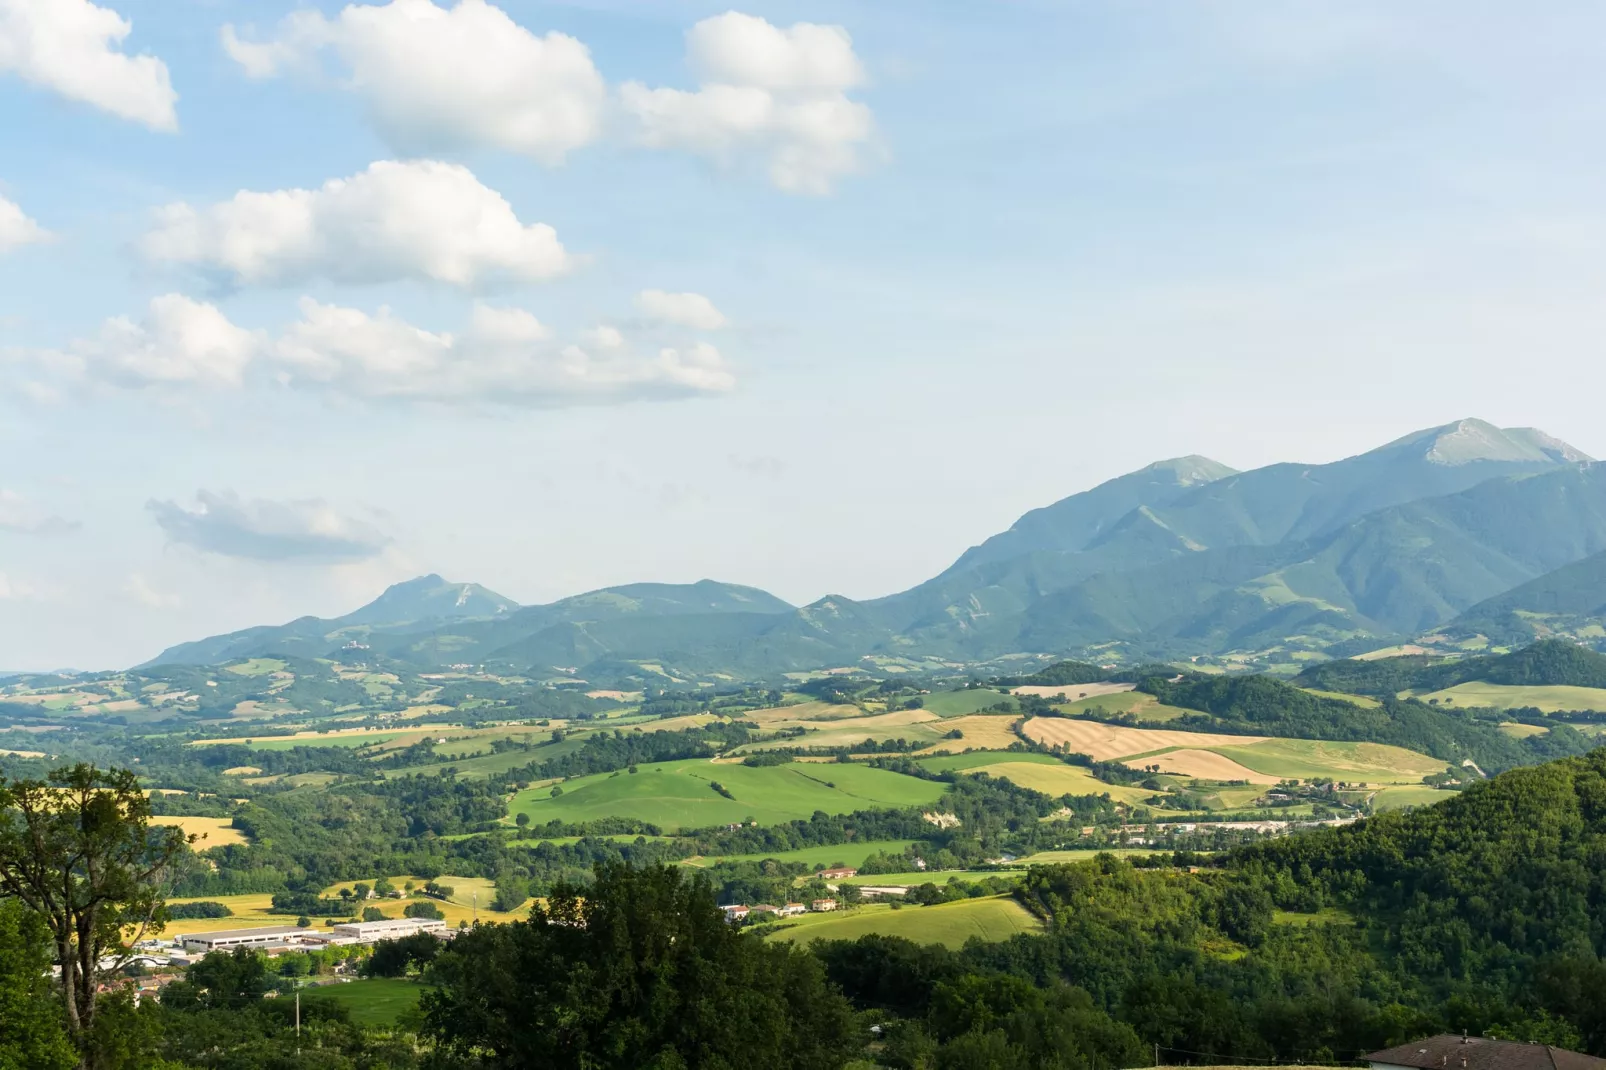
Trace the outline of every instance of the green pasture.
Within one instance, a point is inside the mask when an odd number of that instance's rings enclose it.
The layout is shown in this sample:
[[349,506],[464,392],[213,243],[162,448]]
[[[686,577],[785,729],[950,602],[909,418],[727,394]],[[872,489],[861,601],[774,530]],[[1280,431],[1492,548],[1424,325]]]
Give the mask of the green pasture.
[[1425,775],[1443,771],[1447,763],[1400,747],[1366,742],[1349,742],[1275,738],[1242,745],[1214,745],[1204,748],[1233,760],[1255,772],[1287,779],[1305,780],[1324,777],[1351,782],[1384,783],[1417,783]]
[[[1480,681],[1472,681],[1438,691],[1414,695],[1425,701],[1437,700],[1442,704],[1448,700],[1456,706],[1469,707],[1519,708],[1532,707],[1547,712],[1579,710],[1606,711],[1606,689],[1555,685],[1518,686],[1493,684]],[[1401,697],[1414,693],[1406,692]]]
[[1060,760],[1049,755],[1033,752],[1015,752],[992,750],[983,750],[935,756],[917,760],[920,766],[933,772],[957,771],[962,772],[1003,762],[1027,762],[1049,765],[1064,765]]
[[325,1000],[347,1007],[354,1023],[366,1026],[393,1026],[402,1013],[416,1006],[426,987],[416,982],[401,979],[373,978],[303,989],[302,1001]]
[[[640,766],[634,775],[624,771],[582,777],[563,783],[560,797],[551,797],[551,788],[533,788],[517,794],[510,807],[510,817],[525,812],[535,825],[554,820],[578,822],[610,817],[635,818],[668,829],[694,828],[756,820],[763,825],[808,818],[818,810],[836,815],[857,810],[931,805],[945,791],[945,785],[863,765],[832,763],[791,763],[777,766],[755,767],[693,759]],[[726,798],[713,789],[714,781],[723,785],[734,798]]]
[[868,904],[848,911],[808,915],[788,924],[769,938],[801,944],[821,940],[851,940],[869,934],[896,936],[926,944],[940,944],[956,950],[975,937],[987,942],[1000,942],[1018,934],[1041,932],[1041,924],[1012,897],[999,896],[921,907],[910,905],[895,910],[891,905]]
[[922,697],[923,708],[944,718],[974,714],[1002,702],[1010,700],[1010,696],[992,689],[980,688],[963,690],[933,693]]
[[1199,712],[1162,704],[1155,696],[1135,691],[1126,691],[1080,699],[1056,704],[1056,709],[1079,714],[1096,708],[1107,714],[1130,714],[1141,722],[1164,722]]
[[1341,692],[1324,690],[1312,688],[1304,688],[1308,693],[1316,696],[1344,701],[1365,708],[1378,708],[1382,705],[1378,700],[1365,696]]
[[248,677],[266,675],[276,672],[283,671],[286,667],[286,663],[278,659],[263,657],[249,659],[243,662],[227,666],[225,671],[235,674]]
[[1455,791],[1435,788],[1424,784],[1404,784],[1382,788],[1372,799],[1374,809],[1379,812],[1433,804],[1447,800],[1457,795]]

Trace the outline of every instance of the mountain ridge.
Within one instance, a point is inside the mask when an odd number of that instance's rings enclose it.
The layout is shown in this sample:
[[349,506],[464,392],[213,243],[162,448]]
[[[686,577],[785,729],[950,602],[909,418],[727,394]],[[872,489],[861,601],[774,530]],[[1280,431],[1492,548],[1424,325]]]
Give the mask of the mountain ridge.
[[1378,636],[1413,634],[1446,623],[1473,606],[1606,548],[1606,466],[1545,432],[1467,419],[1412,433],[1367,452],[1322,465],[1276,464],[1241,472],[1197,454],[1160,461],[1022,515],[1010,528],[972,547],[935,577],[903,592],[864,601],[831,595],[799,608],[756,588],[705,580],[694,584],[631,584],[578,594],[542,606],[519,606],[483,588],[430,576],[394,586],[369,605],[328,622],[311,618],[173,647],[161,657],[191,658],[276,652],[321,656],[353,642],[410,665],[485,663],[516,670],[582,666],[593,660],[674,661],[702,672],[759,675],[851,664],[866,656],[935,658],[973,663],[1024,652],[1057,655],[1113,641],[1129,645],[1135,657],[1251,650],[1287,645],[1317,651]]

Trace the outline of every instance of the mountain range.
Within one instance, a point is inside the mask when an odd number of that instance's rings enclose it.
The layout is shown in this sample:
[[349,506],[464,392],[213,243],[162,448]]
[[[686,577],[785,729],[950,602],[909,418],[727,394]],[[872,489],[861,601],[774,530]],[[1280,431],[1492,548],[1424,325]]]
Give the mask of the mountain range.
[[849,664],[868,656],[976,663],[1020,653],[1059,655],[1097,650],[1101,657],[1172,657],[1303,650],[1341,654],[1443,627],[1469,633],[1483,621],[1516,635],[1535,612],[1579,624],[1606,609],[1606,465],[1535,429],[1503,429],[1471,418],[1409,435],[1357,456],[1322,465],[1276,464],[1243,473],[1199,455],[1163,461],[1040,508],[963,554],[944,572],[907,591],[861,602],[833,594],[800,608],[757,589],[707,580],[689,585],[633,584],[525,608],[485,588],[430,576],[400,584],[346,617],[256,628],[173,647],[150,663],[209,663],[269,653],[321,656],[348,646],[418,668],[470,663],[538,676],[581,672],[589,679],[620,679],[647,672],[757,676]]

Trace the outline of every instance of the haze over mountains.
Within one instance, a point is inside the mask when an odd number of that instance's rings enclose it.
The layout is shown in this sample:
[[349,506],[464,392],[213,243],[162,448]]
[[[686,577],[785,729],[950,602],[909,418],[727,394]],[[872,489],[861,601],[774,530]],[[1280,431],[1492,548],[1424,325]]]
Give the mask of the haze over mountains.
[[1546,633],[1533,613],[1557,613],[1582,628],[1606,606],[1606,466],[1536,429],[1504,429],[1470,419],[1408,435],[1361,455],[1325,465],[1277,464],[1243,473],[1197,455],[1162,461],[1025,514],[1009,529],[966,551],[945,572],[907,591],[863,602],[832,595],[800,608],[753,588],[709,581],[686,585],[634,583],[527,608],[482,587],[427,577],[394,586],[374,602],[344,617],[257,628],[174,647],[152,661],[203,664],[272,652],[318,657],[350,644],[419,668],[469,663],[540,674],[560,669],[603,679],[638,672],[644,663],[696,673],[760,675],[851,663],[863,657],[984,661],[1018,653],[1062,654],[1098,647],[1111,657],[1172,657],[1275,648],[1341,652],[1453,623],[1463,630],[1486,618],[1509,632]]

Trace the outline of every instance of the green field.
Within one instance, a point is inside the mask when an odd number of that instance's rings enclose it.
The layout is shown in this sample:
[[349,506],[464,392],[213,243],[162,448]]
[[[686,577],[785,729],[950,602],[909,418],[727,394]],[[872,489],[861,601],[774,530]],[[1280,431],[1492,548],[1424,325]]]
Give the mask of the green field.
[[1055,705],[1058,709],[1079,714],[1094,709],[1102,710],[1107,714],[1130,714],[1140,721],[1164,722],[1197,712],[1162,704],[1156,697],[1142,692],[1130,691],[1089,697]]
[[1533,707],[1545,712],[1580,710],[1606,711],[1606,689],[1566,686],[1529,686],[1501,685],[1473,681],[1442,690],[1415,695],[1425,701],[1437,700],[1442,703],[1449,699],[1455,706],[1509,708]]
[[1433,804],[1444,801],[1457,795],[1455,791],[1434,788],[1424,784],[1404,784],[1384,788],[1377,792],[1372,801],[1374,809],[1379,812]]
[[303,989],[303,1001],[323,999],[348,1007],[353,1022],[367,1026],[393,1026],[401,1014],[416,1005],[425,988],[417,983],[401,979],[373,978]]
[[265,675],[285,670],[287,666],[284,661],[273,658],[260,657],[251,659],[237,664],[227,666],[225,671],[246,677]]
[[979,688],[945,692],[935,692],[923,697],[923,708],[945,718],[976,713],[1009,699],[1008,695],[992,689]]
[[[510,806],[510,818],[525,812],[536,825],[551,821],[580,822],[609,817],[633,818],[669,829],[695,828],[755,820],[764,825],[810,817],[817,809],[836,815],[860,810],[930,805],[945,791],[945,785],[866,766],[834,763],[793,763],[763,768],[693,759],[640,766],[637,774],[622,772],[592,775],[563,783],[561,796],[552,799],[549,788],[533,788],[518,794]],[[721,784],[735,797],[729,800],[712,789],[713,781]]]
[[920,760],[921,765],[934,771],[983,772],[1009,781],[1019,786],[1054,796],[1069,795],[1079,796],[1108,794],[1115,801],[1140,805],[1157,793],[1152,790],[1134,786],[1112,785],[1096,779],[1087,769],[1067,764],[1051,756],[1032,752],[974,751],[966,754],[942,756]]
[[381,775],[392,777],[412,776],[416,775],[435,776],[442,770],[450,768],[456,770],[459,775],[468,778],[481,778],[556,756],[556,752],[548,749],[528,752],[519,750],[467,758],[460,760],[447,760],[427,765],[409,766],[397,769],[382,770]]
[[933,772],[956,771],[967,771],[1004,762],[1027,762],[1048,765],[1064,765],[1060,760],[1050,755],[1033,752],[1015,752],[987,750],[936,756],[917,760],[919,765]]
[[755,862],[769,860],[812,865],[823,869],[839,865],[857,867],[870,855],[880,852],[901,855],[914,841],[895,841],[867,841],[845,844],[810,847],[790,851],[707,857],[700,856],[685,860],[682,864],[704,867],[730,862]]
[[1446,763],[1403,748],[1375,743],[1285,739],[1270,739],[1241,746],[1211,745],[1208,750],[1229,758],[1258,773],[1285,778],[1308,779],[1326,777],[1341,781],[1379,783],[1417,783],[1424,775],[1444,771]]
[[995,943],[1021,933],[1035,933],[1041,930],[1040,923],[1012,897],[1000,896],[954,902],[925,907],[908,906],[895,910],[889,905],[873,904],[840,913],[813,914],[800,919],[773,935],[770,939],[801,943],[823,940],[854,939],[871,933],[903,937],[918,943],[939,944],[958,950],[972,937]]

